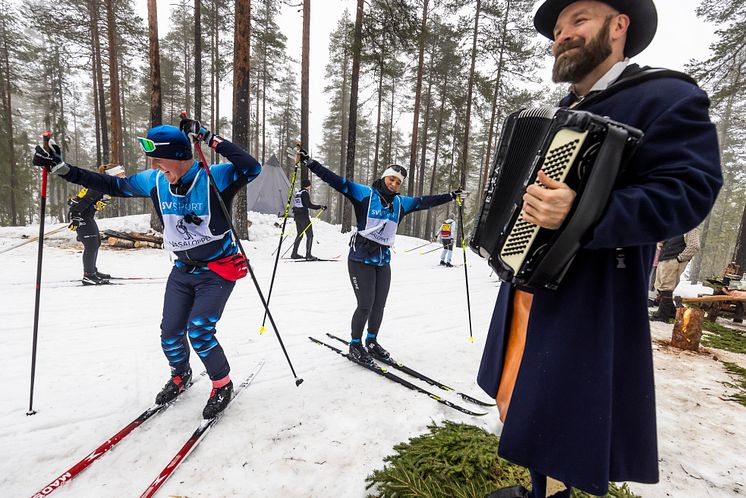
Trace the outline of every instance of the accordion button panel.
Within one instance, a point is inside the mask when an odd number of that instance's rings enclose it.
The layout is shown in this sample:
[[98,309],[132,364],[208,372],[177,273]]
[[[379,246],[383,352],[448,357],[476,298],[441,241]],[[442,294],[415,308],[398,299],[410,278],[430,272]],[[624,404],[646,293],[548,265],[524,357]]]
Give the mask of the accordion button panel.
[[[555,134],[545,154],[541,169],[551,178],[557,181],[563,182],[571,169],[576,160],[588,133],[587,131],[579,131],[563,128]],[[514,224],[500,252],[500,257],[504,263],[510,267],[514,273],[518,273],[532,248],[534,240],[539,232],[540,228],[519,218]],[[539,184],[537,179],[534,184]]]

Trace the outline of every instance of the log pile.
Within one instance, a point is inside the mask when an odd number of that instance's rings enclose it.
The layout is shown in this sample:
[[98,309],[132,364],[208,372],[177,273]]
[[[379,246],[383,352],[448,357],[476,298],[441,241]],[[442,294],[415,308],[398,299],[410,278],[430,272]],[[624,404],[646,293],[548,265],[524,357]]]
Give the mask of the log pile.
[[103,237],[109,247],[126,248],[154,248],[161,249],[163,246],[163,240],[162,236],[151,233],[133,232],[123,232],[111,230],[104,230]]

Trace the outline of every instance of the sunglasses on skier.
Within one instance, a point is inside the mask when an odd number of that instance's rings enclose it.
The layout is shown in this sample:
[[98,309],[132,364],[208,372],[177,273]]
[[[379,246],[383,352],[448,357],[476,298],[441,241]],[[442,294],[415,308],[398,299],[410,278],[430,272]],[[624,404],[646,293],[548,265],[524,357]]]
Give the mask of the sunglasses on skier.
[[163,145],[170,145],[172,142],[155,142],[147,138],[142,137],[138,137],[137,140],[142,150],[146,153],[150,153],[156,150],[157,147]]

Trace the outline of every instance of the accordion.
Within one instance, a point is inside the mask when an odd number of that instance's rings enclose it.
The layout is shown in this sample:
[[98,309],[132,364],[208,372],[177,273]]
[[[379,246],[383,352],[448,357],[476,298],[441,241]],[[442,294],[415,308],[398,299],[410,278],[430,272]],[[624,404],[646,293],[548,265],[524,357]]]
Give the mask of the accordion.
[[[619,174],[641,141],[642,131],[588,112],[552,107],[540,107],[517,111],[507,117],[485,189],[482,206],[469,243],[472,250],[484,257],[502,280],[524,287],[556,289],[581,245],[581,238],[600,218]],[[553,179],[565,183],[577,193],[573,206],[558,230],[545,229],[521,220],[522,197],[529,184],[536,183],[539,169]]]

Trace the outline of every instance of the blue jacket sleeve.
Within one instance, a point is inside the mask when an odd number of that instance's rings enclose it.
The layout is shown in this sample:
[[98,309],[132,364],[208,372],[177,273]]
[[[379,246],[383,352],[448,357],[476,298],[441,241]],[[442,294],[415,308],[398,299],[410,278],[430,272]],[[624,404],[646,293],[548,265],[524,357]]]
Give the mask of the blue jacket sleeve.
[[353,201],[360,201],[370,195],[370,188],[356,183],[349,180],[336,174],[316,161],[311,159],[307,165],[310,170],[331,187]]
[[121,178],[90,171],[70,165],[70,171],[65,175],[61,177],[67,181],[80,185],[114,197],[149,197],[152,189],[155,185],[157,170],[147,170],[125,178]]
[[588,235],[585,247],[591,249],[611,248],[650,244],[687,232],[699,224],[708,214],[722,184],[718,145],[716,131],[708,116],[709,101],[703,91],[695,89],[658,115],[646,130],[643,144],[636,152],[614,191],[600,220]]
[[402,216],[403,216],[415,211],[429,209],[436,206],[444,204],[453,200],[453,199],[450,193],[448,194],[444,194],[429,196],[412,197],[400,196],[400,199],[402,207]]
[[221,192],[232,191],[236,191],[255,179],[261,173],[261,166],[255,158],[238,146],[227,140],[223,140],[215,149],[217,153],[226,158],[230,162],[211,166],[210,169],[215,180],[217,187]]

